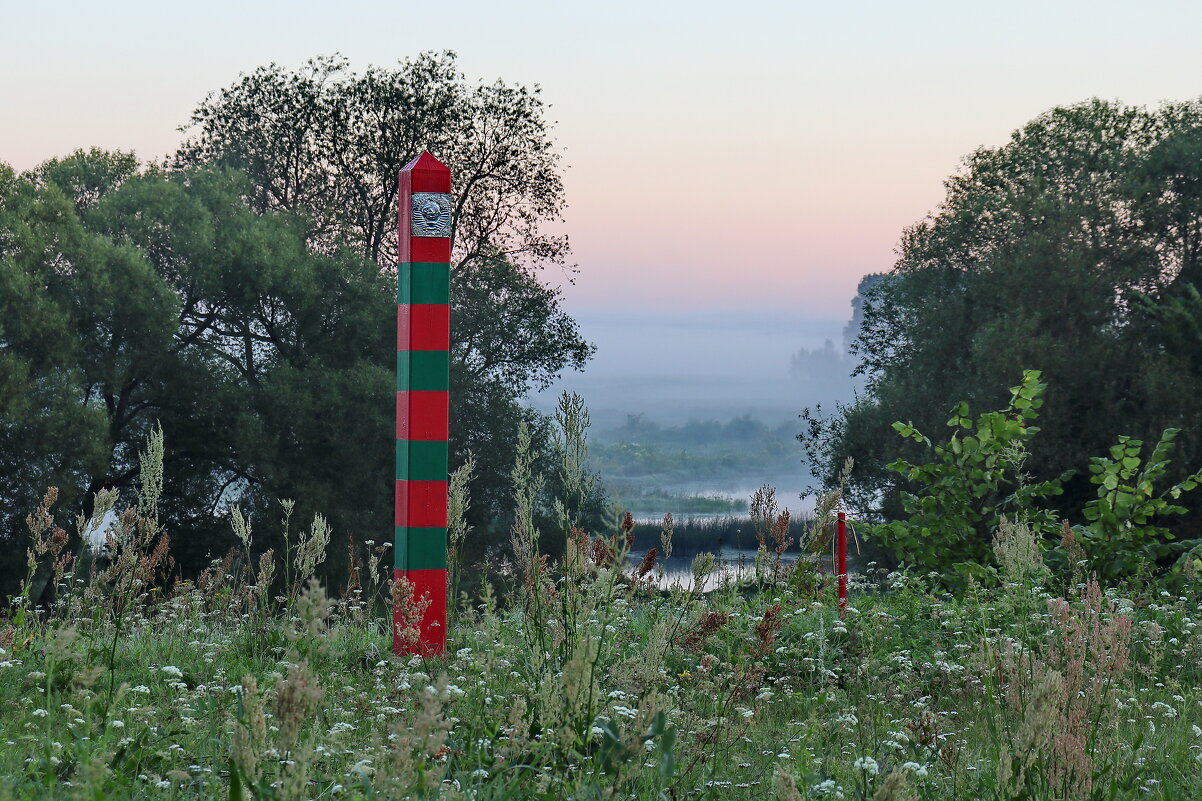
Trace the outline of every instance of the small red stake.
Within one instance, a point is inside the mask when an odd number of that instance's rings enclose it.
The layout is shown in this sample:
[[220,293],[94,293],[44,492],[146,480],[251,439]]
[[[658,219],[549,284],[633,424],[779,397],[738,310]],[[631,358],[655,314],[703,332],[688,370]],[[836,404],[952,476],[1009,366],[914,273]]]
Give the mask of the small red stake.
[[846,533],[846,517],[844,512],[837,512],[837,567],[839,604],[841,610],[847,607],[847,596]]

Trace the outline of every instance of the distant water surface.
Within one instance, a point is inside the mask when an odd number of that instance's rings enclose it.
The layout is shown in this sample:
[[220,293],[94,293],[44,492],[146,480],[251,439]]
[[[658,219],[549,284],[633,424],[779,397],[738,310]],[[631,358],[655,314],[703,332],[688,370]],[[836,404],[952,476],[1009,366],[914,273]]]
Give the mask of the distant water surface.
[[[754,575],[756,550],[752,549],[730,549],[722,551],[714,569],[704,580],[701,591],[709,592],[720,587],[730,581]],[[692,569],[694,556],[674,556],[665,560],[660,558],[656,564],[664,570],[661,576],[655,571],[650,575],[654,577],[656,586],[663,590],[677,587],[687,590],[693,589],[695,585]],[[628,564],[633,567],[641,563],[646,553],[645,551],[631,551],[628,555]],[[799,555],[795,552],[782,555],[782,564],[791,564],[796,561]]]

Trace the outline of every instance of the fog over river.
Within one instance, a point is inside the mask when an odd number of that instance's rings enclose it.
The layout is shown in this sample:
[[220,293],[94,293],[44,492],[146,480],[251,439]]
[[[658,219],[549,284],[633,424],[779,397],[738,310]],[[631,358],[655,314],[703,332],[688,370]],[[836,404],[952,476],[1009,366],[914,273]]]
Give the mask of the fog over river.
[[609,422],[617,415],[643,413],[655,421],[668,424],[685,422],[690,418],[723,420],[747,414],[772,422],[795,418],[804,406],[847,398],[851,392],[850,361],[806,376],[791,373],[792,359],[799,350],[821,350],[829,339],[838,357],[842,355],[844,330],[851,307],[830,318],[817,318],[792,310],[741,310],[717,309],[683,312],[645,311],[600,312],[588,311],[573,314],[585,337],[597,345],[597,353],[583,373],[568,374],[548,390],[533,397],[536,408],[551,409],[560,390],[576,391],[585,397],[597,425]]
[[[825,411],[853,396],[852,361],[844,351],[851,305],[828,318],[816,318],[795,310],[716,309],[684,312],[627,310],[610,312],[586,311],[573,313],[585,337],[597,345],[597,352],[584,373],[567,374],[552,387],[532,397],[532,406],[550,412],[562,390],[582,394],[591,412],[590,441],[597,445],[621,442],[651,443],[662,452],[705,453],[709,462],[693,476],[685,469],[666,476],[639,478],[641,484],[676,493],[719,496],[747,500],[755,489],[767,483],[776,487],[779,504],[797,513],[813,506],[798,497],[813,482],[795,437],[801,430],[800,411],[821,404]],[[629,422],[636,417],[655,428],[681,427],[687,433],[689,421],[725,423],[745,416],[771,429],[774,440],[766,443],[762,437],[750,446],[697,441],[656,441],[655,434],[635,431]],[[723,447],[747,457],[748,464],[721,470]],[[774,455],[759,462],[747,449],[769,445]]]

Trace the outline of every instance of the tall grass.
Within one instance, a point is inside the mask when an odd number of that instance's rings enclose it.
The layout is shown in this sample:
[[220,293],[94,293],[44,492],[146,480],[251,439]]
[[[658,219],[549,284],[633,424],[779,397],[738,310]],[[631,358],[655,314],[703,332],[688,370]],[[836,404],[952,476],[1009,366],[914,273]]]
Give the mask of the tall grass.
[[[461,594],[444,658],[391,656],[392,599],[411,606],[402,586],[377,586],[382,546],[368,545],[357,564],[362,576],[345,597],[333,598],[310,575],[338,536],[319,520],[297,535],[289,558],[251,560],[256,534],[237,513],[230,517],[241,548],[190,582],[171,573],[169,539],[155,521],[154,440],[143,458],[150,480],[129,504],[108,495],[95,505],[119,510],[104,551],[67,555],[51,491],[30,518],[30,576],[0,625],[0,799],[70,798],[381,799],[932,799],[1184,799],[1202,797],[1202,658],[1199,595],[1105,588],[1085,575],[1069,582],[1045,567],[1039,544],[1021,521],[1007,522],[994,546],[1000,569],[993,582],[950,597],[920,576],[871,568],[853,579],[852,605],[840,615],[828,585],[789,563],[772,564],[749,584],[724,583],[715,592],[652,586],[656,558],[680,552],[680,524],[656,533],[654,556],[633,567],[624,559],[637,529],[629,519],[602,533],[581,530],[570,499],[560,502],[564,557],[542,555],[529,506],[537,480],[527,444],[515,469],[514,554],[502,580]],[[823,529],[798,529],[763,495],[755,506],[767,553],[793,537],[810,553],[824,548]],[[47,569],[58,592],[40,607],[30,583]],[[574,424],[565,410],[563,450],[575,461]],[[711,554],[693,560],[699,579],[715,567]]]

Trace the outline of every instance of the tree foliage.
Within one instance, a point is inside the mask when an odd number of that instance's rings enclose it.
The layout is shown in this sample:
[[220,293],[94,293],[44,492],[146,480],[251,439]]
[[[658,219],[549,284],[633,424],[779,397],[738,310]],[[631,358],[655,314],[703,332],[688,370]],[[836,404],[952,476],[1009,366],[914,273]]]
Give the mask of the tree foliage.
[[0,437],[4,442],[0,484],[10,534],[46,485],[60,486],[67,508],[82,506],[100,488],[130,488],[137,474],[137,450],[156,420],[166,432],[166,476],[170,492],[160,503],[162,515],[182,536],[176,542],[185,563],[223,553],[228,525],[214,514],[238,494],[265,510],[268,498],[296,498],[305,510],[324,509],[344,532],[369,536],[386,526],[391,495],[390,407],[392,334],[378,320],[389,317],[395,290],[370,261],[347,249],[316,253],[305,244],[306,219],[286,211],[257,213],[244,201],[251,187],[243,176],[220,167],[139,170],[131,156],[93,151],[53,161],[26,176],[0,173],[0,363],[5,365],[0,414]]
[[508,474],[516,448],[514,420],[531,417],[517,402],[529,389],[546,387],[565,369],[580,369],[593,352],[570,316],[561,310],[559,290],[546,281],[543,270],[554,267],[570,275],[568,239],[557,230],[565,204],[561,167],[539,90],[501,82],[470,85],[459,72],[454,53],[424,53],[390,68],[373,67],[355,74],[341,57],[314,58],[295,71],[272,65],[259,68],[209,96],[193,113],[189,137],[174,159],[178,165],[219,164],[243,170],[251,180],[250,205],[259,212],[296,211],[308,217],[307,241],[320,253],[346,244],[376,263],[382,275],[395,272],[398,172],[407,162],[427,149],[450,167],[453,176],[452,339],[452,464],[461,464],[469,450],[477,455],[477,476],[472,496],[478,509],[498,510],[508,495]]
[[1154,111],[1095,100],[1050,110],[1016,131],[1003,146],[976,150],[946,183],[946,197],[937,211],[903,232],[896,267],[870,291],[856,348],[867,383],[863,396],[830,419],[811,414],[806,446],[830,479],[847,454],[857,461],[851,492],[861,507],[883,517],[900,517],[906,480],[885,468],[898,457],[916,457],[915,445],[885,436],[893,420],[911,420],[918,430],[932,430],[958,401],[994,406],[1015,373],[1039,369],[1048,386],[1039,435],[1027,464],[1035,482],[1050,481],[1069,468],[1080,471],[1065,487],[1061,510],[1076,518],[1093,494],[1085,467],[1121,434],[1154,440],[1164,428],[1183,428],[1181,470],[1199,461],[1202,409],[1196,351],[1199,305],[1191,285],[1202,283],[1202,101],[1167,105]]
[[92,151],[50,161],[24,176],[0,165],[0,497],[7,512],[4,535],[12,536],[47,484],[61,487],[64,506],[79,508],[98,489],[131,487],[137,471],[137,448],[157,420],[166,433],[164,522],[180,534],[175,549],[185,566],[224,552],[231,540],[220,510],[235,500],[260,517],[278,518],[278,498],[296,499],[298,520],[324,511],[339,538],[387,540],[392,515],[395,262],[398,169],[426,148],[438,154],[455,171],[451,463],[476,455],[477,477],[472,494],[476,525],[507,507],[520,424],[549,444],[550,423],[519,403],[526,392],[584,364],[593,351],[560,305],[560,291],[546,279],[548,268],[570,271],[567,239],[556,229],[565,203],[560,164],[539,90],[502,83],[468,85],[448,52],[353,74],[341,58],[316,58],[297,71],[265,66],[211,95],[196,108],[186,142],[167,166],[142,168],[132,154]]

